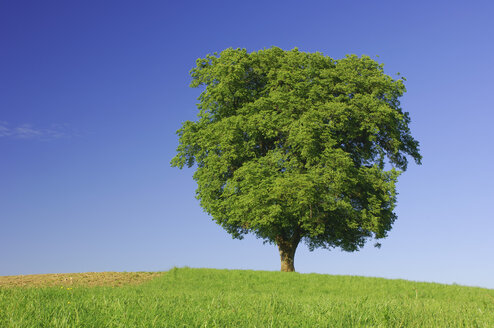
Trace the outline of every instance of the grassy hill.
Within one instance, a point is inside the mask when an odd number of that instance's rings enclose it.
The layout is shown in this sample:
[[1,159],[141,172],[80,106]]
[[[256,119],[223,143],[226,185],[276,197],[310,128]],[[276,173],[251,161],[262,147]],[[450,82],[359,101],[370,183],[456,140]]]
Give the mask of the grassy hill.
[[[29,276],[0,277],[0,327],[494,327],[494,290],[478,288],[363,277],[233,270],[194,269],[182,268],[158,274],[141,273],[111,274],[81,274],[76,278],[68,279],[69,275],[37,277],[36,282],[24,283]],[[43,279],[49,281],[48,286],[43,286]]]

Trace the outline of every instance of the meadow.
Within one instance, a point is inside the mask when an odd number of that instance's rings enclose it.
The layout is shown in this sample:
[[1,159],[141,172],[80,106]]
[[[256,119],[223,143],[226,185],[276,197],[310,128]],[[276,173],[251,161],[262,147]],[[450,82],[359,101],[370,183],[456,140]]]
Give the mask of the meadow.
[[99,274],[99,279],[90,274],[69,277],[61,275],[57,278],[33,279],[26,284],[26,278],[0,277],[0,327],[229,327],[494,327],[494,290],[480,288],[364,277],[255,271],[175,268],[169,271],[158,273],[132,273],[116,275]]

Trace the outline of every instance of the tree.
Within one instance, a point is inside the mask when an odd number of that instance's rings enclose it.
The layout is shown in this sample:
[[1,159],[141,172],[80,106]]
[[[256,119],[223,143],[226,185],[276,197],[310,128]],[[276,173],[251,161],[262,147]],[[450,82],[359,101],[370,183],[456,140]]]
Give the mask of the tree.
[[197,166],[193,177],[198,185],[196,195],[205,211],[232,236],[241,239],[246,233],[252,233],[266,242],[278,245],[282,271],[294,271],[294,255],[299,242],[304,241],[310,249],[338,247],[346,251],[356,251],[370,239],[385,238],[397,216],[393,213],[396,203],[395,184],[400,173],[406,170],[409,154],[419,165],[421,160],[417,142],[411,135],[409,114],[401,110],[399,98],[405,93],[404,78],[394,79],[383,73],[383,65],[366,56],[349,55],[342,59],[335,60],[320,53],[306,53],[295,49],[288,51],[274,47],[249,53],[244,49],[229,49],[197,60],[196,67],[191,70],[191,87],[204,87],[199,97],[197,121],[185,121],[178,131],[179,145],[171,164],[179,168]]

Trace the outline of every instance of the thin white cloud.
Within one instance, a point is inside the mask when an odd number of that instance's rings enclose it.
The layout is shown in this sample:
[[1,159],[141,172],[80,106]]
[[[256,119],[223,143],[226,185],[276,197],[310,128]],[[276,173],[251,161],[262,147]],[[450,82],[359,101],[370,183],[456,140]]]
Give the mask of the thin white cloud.
[[29,124],[23,124],[13,129],[13,135],[19,138],[27,139],[31,138],[42,137],[45,133],[46,132],[42,130],[38,130],[34,128]]
[[7,137],[11,135],[11,131],[9,127],[8,126],[7,122],[1,121],[0,122],[0,137]]
[[0,138],[7,138],[5,137],[20,139],[41,139],[46,140],[64,138],[75,136],[78,134],[66,124],[53,124],[48,128],[43,128],[35,127],[31,124],[26,123],[15,126],[10,125],[9,123],[4,121],[0,121]]

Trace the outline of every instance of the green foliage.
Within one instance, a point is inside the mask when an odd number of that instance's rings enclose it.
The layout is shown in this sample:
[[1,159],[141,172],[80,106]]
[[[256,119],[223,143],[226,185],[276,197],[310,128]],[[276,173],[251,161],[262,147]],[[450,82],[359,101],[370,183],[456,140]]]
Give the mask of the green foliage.
[[233,327],[494,327],[494,290],[477,288],[349,276],[336,276],[312,274],[288,274],[280,272],[264,272],[232,270],[191,269],[173,269],[158,278],[143,285],[117,287],[75,287],[71,289],[57,287],[43,288],[0,288],[0,327],[11,328],[20,327]]
[[243,49],[230,49],[197,60],[196,66],[191,72],[192,79],[191,87],[204,87],[198,101],[198,121],[186,121],[178,132],[179,138],[178,153],[171,164],[180,168],[197,165],[194,177],[198,184],[197,197],[206,211],[236,239],[250,232],[267,242],[292,241],[296,245],[301,239],[312,249],[319,247],[339,247],[347,251],[357,250],[370,238],[385,238],[396,217],[393,212],[396,202],[395,184],[400,173],[407,169],[407,154],[420,164],[421,157],[418,151],[418,143],[410,134],[408,113],[401,111],[399,99],[406,90],[402,78],[396,80],[383,73],[383,66],[368,57],[351,55],[339,60],[335,60],[320,53],[305,53],[295,49],[287,51],[275,47],[250,53]]

